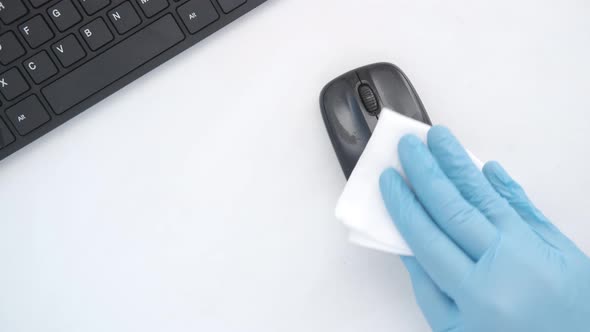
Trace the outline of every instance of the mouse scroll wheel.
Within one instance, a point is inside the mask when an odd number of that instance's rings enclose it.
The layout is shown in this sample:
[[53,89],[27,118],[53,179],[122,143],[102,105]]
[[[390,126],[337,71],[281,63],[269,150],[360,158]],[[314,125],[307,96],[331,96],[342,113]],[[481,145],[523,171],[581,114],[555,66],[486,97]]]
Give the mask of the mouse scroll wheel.
[[370,86],[366,84],[362,84],[359,88],[359,94],[361,98],[363,104],[368,112],[371,113],[376,114],[379,110],[379,104],[377,98],[375,94]]

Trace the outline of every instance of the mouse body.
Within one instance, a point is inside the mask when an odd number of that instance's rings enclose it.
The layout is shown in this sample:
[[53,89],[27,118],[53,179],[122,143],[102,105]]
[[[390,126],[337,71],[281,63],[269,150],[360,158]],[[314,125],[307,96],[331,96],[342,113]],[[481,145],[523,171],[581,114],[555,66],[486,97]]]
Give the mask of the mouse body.
[[426,124],[431,125],[430,119],[418,95],[406,75],[395,65],[388,63],[378,63],[353,70],[335,79],[326,85],[320,95],[320,105],[323,119],[333,146],[345,176],[348,179],[366,146],[377,123],[380,112],[384,108],[392,110]]

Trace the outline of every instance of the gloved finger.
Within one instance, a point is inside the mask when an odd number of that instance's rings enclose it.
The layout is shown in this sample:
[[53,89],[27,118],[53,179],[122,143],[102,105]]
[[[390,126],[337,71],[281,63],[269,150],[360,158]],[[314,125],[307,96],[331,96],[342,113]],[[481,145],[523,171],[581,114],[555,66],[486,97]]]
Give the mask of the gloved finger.
[[509,203],[525,222],[538,234],[558,248],[564,244],[572,244],[571,241],[556,228],[531,201],[524,190],[505,170],[498,162],[488,162],[483,169],[483,173],[497,192]]
[[514,225],[514,220],[519,218],[513,208],[497,193],[478,167],[473,162],[469,155],[454,136],[447,128],[440,126],[436,126],[431,128],[428,134],[428,145],[432,153],[443,171],[456,187],[465,199],[482,213],[490,221],[501,229],[506,230]]
[[453,300],[443,293],[426,272],[420,265],[416,259],[412,257],[400,257],[410,275],[416,300],[433,331],[447,331],[453,328],[458,322],[458,309]]
[[428,149],[417,137],[411,135],[401,138],[399,145],[399,156],[406,174],[418,198],[426,210],[441,229],[453,239],[473,260],[477,261],[494,242],[498,235],[498,230],[475,208],[466,201],[454,185],[445,175]]
[[396,224],[397,228],[408,244],[420,264],[439,287],[448,294],[452,296],[465,278],[467,274],[471,272],[474,264],[464,252],[449,238],[437,226],[423,208],[397,171],[390,169],[381,174],[380,187],[383,199],[389,213]]

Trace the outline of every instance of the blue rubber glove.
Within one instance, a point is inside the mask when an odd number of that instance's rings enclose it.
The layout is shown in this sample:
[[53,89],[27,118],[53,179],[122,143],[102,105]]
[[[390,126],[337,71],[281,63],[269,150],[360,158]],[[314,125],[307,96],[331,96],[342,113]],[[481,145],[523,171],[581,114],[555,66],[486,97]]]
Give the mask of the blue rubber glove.
[[428,134],[428,148],[415,136],[406,136],[399,142],[399,155],[412,190],[395,170],[386,170],[381,177],[380,186],[385,203],[399,230],[415,254],[415,258],[402,258],[411,276],[417,301],[429,323],[434,331],[515,332],[570,332],[590,331],[590,260],[531,203],[521,187],[495,162],[488,163],[482,172],[475,166],[454,136],[445,127],[433,127]]

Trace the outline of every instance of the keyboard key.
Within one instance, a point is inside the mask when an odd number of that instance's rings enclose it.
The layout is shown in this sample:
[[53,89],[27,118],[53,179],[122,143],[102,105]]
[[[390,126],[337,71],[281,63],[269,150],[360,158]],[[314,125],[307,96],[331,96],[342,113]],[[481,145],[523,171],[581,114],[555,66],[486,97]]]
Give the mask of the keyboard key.
[[204,28],[218,19],[219,19],[219,15],[209,0],[192,0],[178,8],[178,12],[182,20],[190,33],[194,34]]
[[53,45],[52,46],[53,51],[56,56],[60,62],[64,67],[68,67],[86,56],[86,54],[84,50],[74,35],[70,35]]
[[63,32],[75,24],[81,21],[81,16],[70,0],[64,0],[49,8],[47,11],[49,15],[59,30]]
[[87,43],[90,48],[95,51],[109,42],[113,40],[113,36],[102,18],[99,18],[85,26],[80,29],[83,38]]
[[141,23],[141,19],[133,8],[133,6],[128,2],[126,2],[109,12],[108,16],[115,27],[119,34],[123,34],[127,32]]
[[25,50],[12,32],[7,33],[0,36],[0,64],[6,65],[13,61],[19,57],[25,54]]
[[5,24],[9,24],[15,21],[25,15],[28,11],[24,4],[23,4],[22,0],[2,0],[0,3],[0,20]]
[[32,48],[36,48],[52,38],[54,35],[45,21],[39,14],[23,24],[20,25],[19,29],[21,33],[27,42]]
[[19,71],[15,68],[14,68],[7,71],[0,75],[0,92],[7,100],[11,100],[17,97],[25,92],[29,90],[29,86],[26,82],[24,78]]
[[38,84],[57,74],[58,70],[49,56],[44,50],[24,62],[23,64],[25,68],[32,78],[34,82]]
[[44,107],[36,96],[32,95],[13,106],[6,111],[6,114],[20,135],[25,135],[49,121],[50,117]]
[[35,7],[37,8],[43,5],[49,1],[50,0],[30,0],[31,4]]
[[152,17],[163,10],[168,7],[168,0],[137,0],[138,3],[147,17]]
[[52,83],[42,90],[44,95],[52,108],[58,114],[62,113],[131,72],[184,39],[184,35],[171,15],[167,15],[144,28],[73,71]]
[[243,4],[247,2],[246,0],[217,0],[221,7],[224,12],[224,13],[228,13],[232,11]]
[[1,149],[5,147],[11,143],[14,142],[15,139],[13,135],[4,122],[0,119],[0,149]]
[[88,15],[91,15],[97,12],[110,4],[110,0],[79,0],[82,6]]

